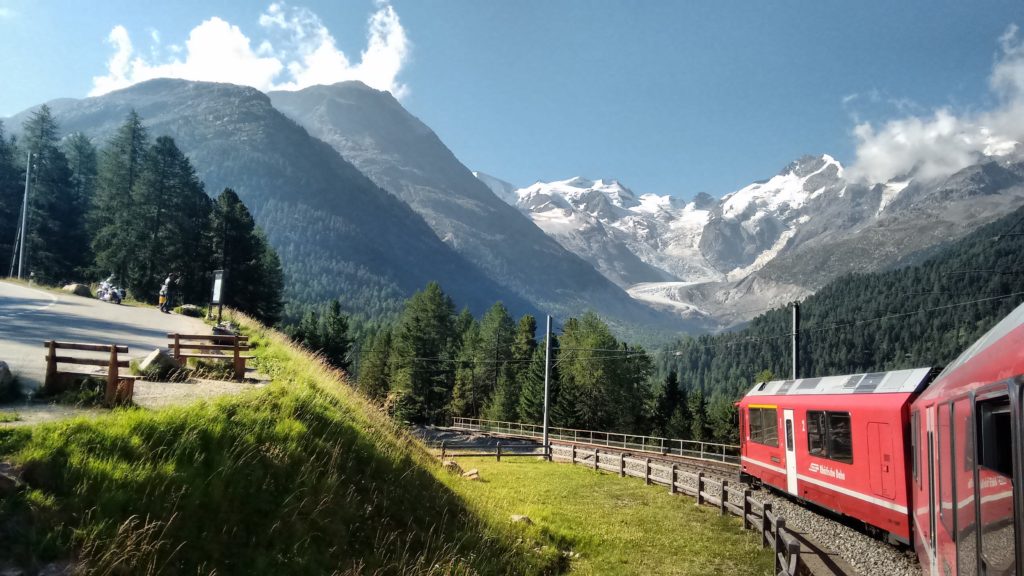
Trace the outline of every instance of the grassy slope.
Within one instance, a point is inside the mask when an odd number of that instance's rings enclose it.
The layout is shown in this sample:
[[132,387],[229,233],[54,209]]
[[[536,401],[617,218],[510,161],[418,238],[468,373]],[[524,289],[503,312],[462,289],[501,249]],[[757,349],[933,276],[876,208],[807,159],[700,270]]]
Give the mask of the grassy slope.
[[479,518],[433,474],[437,468],[427,452],[337,380],[337,374],[288,347],[278,334],[259,331],[252,333],[260,370],[273,376],[276,384],[261,392],[157,412],[126,410],[95,420],[75,420],[27,429],[0,429],[0,458],[22,464],[30,489],[0,502],[0,556],[25,566],[74,554],[91,573],[319,574],[333,571],[367,573],[539,573],[557,563],[556,554],[539,555],[513,537],[508,528]]
[[[326,573],[441,574],[534,574],[562,572],[566,563],[559,549],[579,552],[570,569],[577,574],[633,573],[704,574],[710,566],[718,573],[769,573],[770,557],[733,523],[656,489],[562,465],[509,460],[492,469],[481,461],[486,481],[480,484],[445,475],[425,449],[347,386],[340,375],[291,346],[280,335],[245,321],[260,371],[273,377],[273,386],[239,396],[162,411],[122,410],[98,419],[68,421],[29,428],[0,428],[0,459],[23,465],[30,489],[0,501],[0,568],[6,558],[27,568],[52,559],[74,557],[88,574],[317,574]],[[508,515],[525,512],[538,522],[533,526],[511,525]]]
[[571,563],[571,574],[746,575],[773,574],[772,553],[761,548],[759,538],[752,532],[743,532],[739,518],[720,516],[713,508],[696,506],[692,498],[669,495],[664,487],[647,486],[639,479],[622,479],[568,464],[552,464],[525,457],[505,457],[499,464],[490,458],[459,459],[463,469],[477,468],[484,482],[468,482],[455,478],[448,482],[484,515],[500,520],[515,514],[528,515],[534,523],[531,530],[535,538],[554,542],[579,554]]

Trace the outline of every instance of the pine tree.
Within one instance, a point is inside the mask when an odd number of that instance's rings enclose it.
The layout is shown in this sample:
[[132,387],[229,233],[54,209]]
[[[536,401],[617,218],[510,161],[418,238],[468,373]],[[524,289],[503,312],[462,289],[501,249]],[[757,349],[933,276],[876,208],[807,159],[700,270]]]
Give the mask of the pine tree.
[[441,423],[446,419],[455,377],[453,358],[444,357],[454,333],[454,304],[436,282],[430,282],[424,290],[416,293],[408,300],[395,328],[392,354],[394,362],[393,389],[395,393],[396,417],[401,421]]
[[283,274],[278,256],[266,241],[261,231],[256,226],[251,214],[232,189],[226,188],[218,198],[213,213],[213,229],[216,241],[213,261],[225,269],[223,296],[225,304],[250,314],[267,324],[275,324],[279,318],[282,310]]
[[20,225],[20,216],[23,194],[24,173],[23,168],[25,161],[24,155],[19,152],[12,141],[6,138],[3,123],[0,120],[0,267],[0,276],[7,275],[10,271],[10,264],[14,255],[16,232]]
[[387,396],[390,389],[390,376],[391,366],[390,355],[392,347],[391,329],[386,328],[375,334],[370,335],[363,348],[367,352],[362,360],[358,377],[358,388],[363,394],[372,399],[379,402],[383,401]]
[[497,302],[486,312],[480,322],[480,338],[474,354],[477,372],[481,372],[480,382],[481,386],[479,401],[481,405],[489,405],[492,397],[497,387],[501,371],[512,357],[512,345],[515,327],[514,321],[507,309],[501,302]]
[[704,441],[708,439],[707,408],[703,391],[698,388],[689,393],[688,408],[691,416],[690,429],[690,439],[698,441]]
[[486,412],[486,419],[508,422],[518,422],[518,405],[520,393],[520,387],[510,363],[500,369],[499,381]]
[[[63,152],[68,162],[72,175],[71,181],[74,197],[75,211],[79,216],[78,225],[84,235],[88,234],[87,223],[84,216],[90,209],[96,192],[98,173],[97,151],[91,140],[81,132],[75,132],[66,138],[62,145]],[[79,277],[86,277],[90,272],[95,260],[88,242],[84,242],[77,247],[82,253],[76,273]]]
[[148,147],[148,135],[138,114],[133,109],[124,122],[101,152],[97,185],[88,225],[92,233],[92,245],[97,267],[103,274],[113,274],[122,283],[127,280],[131,271],[134,251],[141,232],[137,223],[135,205]]
[[[539,424],[543,420],[544,397],[545,364],[546,351],[543,341],[534,351],[531,361],[523,374],[518,409],[519,418],[524,422]],[[557,403],[559,387],[558,382],[558,370],[554,360],[558,351],[558,341],[556,336],[552,333],[552,364],[550,375],[548,392],[549,408]]]
[[664,380],[662,388],[657,398],[654,413],[651,419],[652,423],[652,433],[659,436],[669,436],[669,431],[668,424],[679,407],[682,396],[679,386],[677,374],[675,370],[671,370]]
[[72,181],[72,173],[65,156],[59,147],[58,126],[48,106],[44,105],[32,114],[23,127],[22,146],[33,154],[31,186],[26,239],[26,263],[37,280],[51,284],[68,280],[88,263],[88,254],[79,248],[86,242],[86,232],[81,216],[82,207],[78,201]]
[[[451,413],[456,416],[479,418],[482,395],[480,380],[484,374],[478,370],[475,356],[481,340],[479,323],[470,316],[471,322],[462,331],[460,338],[460,350],[455,363],[455,382],[451,405]],[[465,325],[464,313],[460,315],[457,326]]]

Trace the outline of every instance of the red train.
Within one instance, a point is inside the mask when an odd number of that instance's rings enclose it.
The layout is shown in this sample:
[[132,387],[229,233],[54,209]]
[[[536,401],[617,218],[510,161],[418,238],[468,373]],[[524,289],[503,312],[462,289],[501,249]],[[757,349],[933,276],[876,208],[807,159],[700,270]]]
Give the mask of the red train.
[[757,385],[740,402],[741,459],[744,473],[789,494],[859,520],[888,534],[890,539],[913,545],[926,573],[934,575],[1024,575],[1024,499],[1020,482],[1024,472],[1024,311],[1022,304],[939,374],[927,368],[889,372],[770,382]]

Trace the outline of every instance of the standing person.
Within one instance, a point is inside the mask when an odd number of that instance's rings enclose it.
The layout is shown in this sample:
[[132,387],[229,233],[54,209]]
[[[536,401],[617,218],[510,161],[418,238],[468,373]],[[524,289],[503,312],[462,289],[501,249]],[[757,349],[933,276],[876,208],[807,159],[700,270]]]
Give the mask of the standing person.
[[161,312],[168,313],[170,312],[170,290],[172,282],[173,282],[174,274],[170,273],[165,280],[160,289],[159,294],[159,308]]

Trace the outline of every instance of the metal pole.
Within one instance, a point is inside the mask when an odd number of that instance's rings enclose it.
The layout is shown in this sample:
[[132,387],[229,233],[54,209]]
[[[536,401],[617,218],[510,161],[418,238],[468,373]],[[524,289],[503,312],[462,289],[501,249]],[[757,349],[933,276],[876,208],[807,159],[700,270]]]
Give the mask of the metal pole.
[[551,342],[552,318],[548,314],[546,322],[546,338],[544,382],[543,426],[543,446],[546,459],[551,460],[549,440],[549,399],[550,379],[551,357]]
[[29,193],[31,166],[31,160],[32,154],[28,151],[26,162],[26,174],[22,212],[21,225],[21,237],[18,267],[18,279],[22,279],[23,269],[24,255],[26,247],[26,239],[27,205]]
[[799,327],[800,323],[799,302],[792,302],[792,374],[791,379],[796,380],[799,376]]

